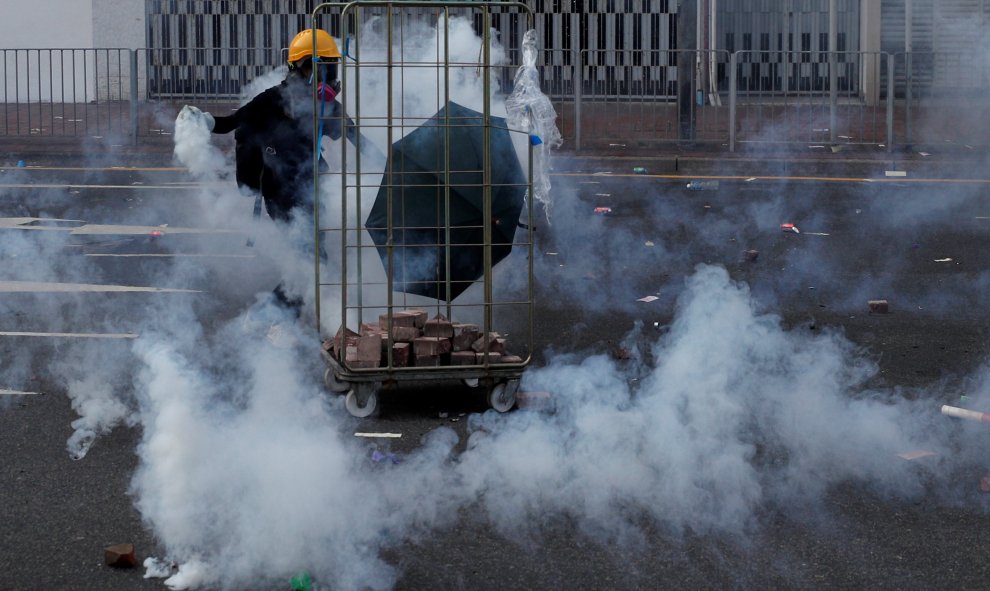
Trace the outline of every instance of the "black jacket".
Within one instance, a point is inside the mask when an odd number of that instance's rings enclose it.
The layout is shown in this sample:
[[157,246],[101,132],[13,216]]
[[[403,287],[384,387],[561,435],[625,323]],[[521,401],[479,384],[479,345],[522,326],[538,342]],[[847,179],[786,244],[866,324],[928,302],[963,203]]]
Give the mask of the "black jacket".
[[[229,116],[216,116],[213,133],[224,134],[234,131],[236,147],[236,177],[239,186],[245,186],[264,195],[267,213],[275,220],[288,220],[294,207],[312,207],[313,165],[313,118],[312,88],[300,77],[291,75],[280,84],[266,90]],[[340,102],[327,103],[323,117],[332,117],[324,123],[323,134],[335,140],[340,138]]]

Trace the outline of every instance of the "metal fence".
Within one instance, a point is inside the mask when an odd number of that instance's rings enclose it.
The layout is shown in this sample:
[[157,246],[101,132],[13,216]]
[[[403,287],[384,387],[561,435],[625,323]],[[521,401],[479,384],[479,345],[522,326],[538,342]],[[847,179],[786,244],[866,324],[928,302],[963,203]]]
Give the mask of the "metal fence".
[[[847,52],[640,50],[579,50],[573,48],[542,50],[538,62],[543,90],[552,98],[565,144],[574,149],[605,149],[611,144],[638,145],[699,142],[721,144],[732,150],[744,145],[778,143],[828,147],[859,145],[891,149],[896,146],[954,143],[981,147],[990,143],[986,122],[990,118],[990,63],[978,52]],[[3,101],[0,138],[105,138],[134,143],[149,137],[170,135],[177,111],[186,103],[220,113],[236,108],[242,95],[277,81],[278,75],[264,77],[285,61],[283,48],[239,49],[2,49]],[[504,63],[491,70],[501,92],[510,91],[520,57],[510,50]]]
[[975,52],[926,52],[898,53],[893,55],[894,91],[901,100],[895,119],[897,123],[897,141],[904,144],[925,143],[957,143],[965,146],[986,145],[988,141],[990,114],[990,62],[983,53]]
[[[627,50],[621,51],[581,50],[576,79],[574,137],[576,146],[623,145],[627,142],[678,141],[682,138],[697,142],[726,142],[728,138],[728,109],[723,106],[722,97],[728,89],[724,73],[729,64],[730,53],[723,51],[664,50]],[[716,76],[692,76],[687,80],[678,80],[678,65],[687,63],[687,70],[702,74],[710,69]],[[688,137],[684,138],[681,122],[685,117],[693,123]]]
[[3,86],[3,117],[0,123],[0,136],[59,137],[121,135],[128,133],[130,114],[128,101],[134,102],[130,86],[131,51],[126,49],[109,49],[0,49]]
[[892,56],[882,52],[830,52],[823,61],[817,52],[770,52],[741,51],[733,53],[730,66],[729,97],[731,126],[729,142],[733,149],[738,142],[783,143],[801,143],[822,149],[828,145],[869,144],[891,148],[893,140],[892,121],[892,100],[892,88],[880,88],[880,80],[893,81],[886,73],[892,66]]

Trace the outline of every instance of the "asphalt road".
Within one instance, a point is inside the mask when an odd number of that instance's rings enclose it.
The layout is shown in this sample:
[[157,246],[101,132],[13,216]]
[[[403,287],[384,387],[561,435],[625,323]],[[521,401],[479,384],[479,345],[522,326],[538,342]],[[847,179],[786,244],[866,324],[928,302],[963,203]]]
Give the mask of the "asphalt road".
[[[645,509],[632,510],[639,534],[622,540],[589,528],[578,505],[564,512],[520,507],[529,522],[521,530],[502,527],[482,511],[483,500],[439,506],[443,512],[368,550],[396,568],[395,589],[877,588],[881,589],[986,588],[990,495],[979,492],[979,481],[990,469],[978,448],[990,433],[938,416],[939,405],[977,396],[988,355],[987,299],[990,292],[990,182],[887,177],[881,164],[865,180],[748,175],[721,181],[716,191],[689,191],[686,177],[628,174],[627,165],[603,161],[584,171],[560,162],[552,222],[537,221],[534,368],[570,353],[578,360],[601,355],[632,385],[661,362],[654,344],[677,332],[677,311],[700,264],[721,268],[748,293],[755,314],[777,314],[785,334],[836,334],[852,343],[852,359],[870,361],[878,369],[857,387],[902,399],[919,399],[963,460],[884,457],[883,462],[915,474],[921,488],[910,493],[875,486],[869,473],[829,482],[822,491],[791,503],[766,495],[742,528],[670,521]],[[248,273],[260,260],[245,249],[243,233],[221,233],[201,215],[195,182],[182,170],[74,169],[71,161],[60,168],[4,169],[0,174],[0,218],[32,218],[0,226],[0,290],[4,291],[0,409],[0,589],[159,589],[162,580],[143,578],[143,569],[112,569],[103,564],[103,547],[124,541],[135,544],[139,558],[167,556],[162,536],[134,506],[141,493],[134,488],[143,424],[122,422],[98,437],[83,459],[73,460],[65,447],[79,415],[68,393],[108,389],[134,411],[142,398],[133,375],[142,368],[131,346],[175,301],[189,302],[188,323],[207,341],[273,285],[270,275]],[[486,408],[482,394],[461,385],[383,393],[379,416],[361,421],[348,417],[338,399],[328,405],[332,428],[348,439],[354,431],[402,433],[402,438],[351,447],[367,455],[375,448],[413,459],[429,434],[448,427],[460,437],[454,453],[463,453]],[[178,290],[87,292],[53,283],[113,285]],[[72,234],[82,224],[140,227]],[[289,588],[285,577],[251,586],[238,582],[237,588]],[[890,313],[870,314],[867,300],[888,299]],[[161,224],[210,232],[151,234]],[[638,452],[631,450],[606,459],[620,470]],[[757,449],[752,463],[779,461],[772,450]],[[621,359],[621,347],[643,352],[640,364]],[[560,406],[570,392],[563,380],[553,392]],[[379,473],[390,468],[365,460],[358,469]],[[618,500],[615,519],[629,515]],[[88,374],[108,381],[86,383]]]

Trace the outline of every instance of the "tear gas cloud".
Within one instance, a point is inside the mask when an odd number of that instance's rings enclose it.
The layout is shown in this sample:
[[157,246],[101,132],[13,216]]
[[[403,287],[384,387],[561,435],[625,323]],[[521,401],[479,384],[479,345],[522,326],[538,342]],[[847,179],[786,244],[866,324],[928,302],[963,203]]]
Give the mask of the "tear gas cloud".
[[[234,357],[237,373],[215,376],[202,364],[203,346],[181,351],[166,344],[169,338],[150,338],[139,343],[136,352],[145,368],[138,377],[144,438],[138,450],[143,460],[132,485],[138,507],[172,556],[183,561],[181,570],[166,582],[176,588],[204,586],[226,588],[273,584],[290,574],[308,568],[318,579],[345,588],[390,588],[396,573],[376,552],[446,520],[439,509],[447,504],[441,467],[457,438],[448,429],[431,433],[422,449],[407,462],[384,471],[369,470],[363,451],[350,437],[338,411],[328,413],[320,385],[310,378],[322,374],[309,357],[288,349],[271,350],[263,340],[239,347],[219,346],[210,352]],[[225,391],[233,378],[241,385],[234,400]]]
[[[560,186],[551,236],[575,264],[606,266],[623,256],[651,271],[669,268],[661,285],[678,294],[675,316],[666,334],[632,334],[639,361],[625,367],[604,356],[567,352],[526,373],[525,389],[557,392],[557,411],[549,416],[526,412],[472,416],[466,450],[455,455],[456,435],[448,429],[436,430],[398,466],[371,465],[365,460],[367,449],[350,438],[350,424],[338,400],[327,402],[318,380],[324,368],[304,350],[274,348],[259,336],[268,324],[290,320],[261,297],[239,317],[204,329],[195,301],[174,298],[135,315],[147,317],[132,352],[140,364],[129,398],[123,363],[96,362],[84,355],[68,357],[61,374],[80,418],[68,446],[76,455],[114,425],[141,424],[140,464],[130,490],[144,519],[180,571],[166,582],[173,588],[238,588],[271,585],[304,568],[340,588],[390,589],[400,573],[381,556],[383,551],[442,529],[464,508],[481,507],[492,524],[507,536],[537,535],[548,518],[570,518],[592,539],[633,544],[655,527],[673,537],[690,532],[744,534],[758,527],[761,508],[818,510],[827,487],[851,479],[885,495],[912,497],[923,493],[923,475],[890,458],[905,449],[929,449],[942,458],[931,469],[943,474],[974,458],[957,453],[947,424],[930,413],[930,400],[908,401],[897,392],[870,388],[878,368],[837,332],[787,331],[779,317],[760,311],[766,305],[717,265],[692,266],[698,251],[718,244],[721,252],[737,251],[750,232],[776,232],[785,208],[814,205],[810,197],[770,194],[724,209],[739,214],[740,221],[712,221],[693,198],[658,194],[652,217],[658,222],[656,246],[640,259],[641,236],[604,220],[592,230],[610,247],[590,246],[588,234],[560,229],[583,223],[587,204],[575,198],[579,186]],[[176,155],[184,164],[212,161],[214,166],[189,167],[203,183],[195,209],[203,221],[252,233],[277,273],[302,293],[311,277],[311,259],[300,256],[308,228],[298,223],[286,232],[249,220],[249,202],[219,173],[231,164],[199,129],[180,134],[177,121]],[[437,109],[435,77],[401,76],[405,112],[428,118]],[[606,287],[612,282],[582,283],[570,282],[586,307],[631,296]],[[472,71],[454,75],[451,98],[471,107],[479,104],[480,86]],[[362,77],[362,114],[382,109],[380,79]],[[460,22],[450,32],[453,49],[477,58],[478,39]],[[212,297],[243,296],[250,274],[213,286]],[[436,30],[425,28],[420,44],[405,42],[435,60]],[[990,371],[973,378],[975,392],[987,396]],[[540,282],[561,282],[547,256]],[[190,268],[179,266],[167,281],[187,281]],[[302,343],[314,340],[303,327],[293,328]],[[365,55],[381,48],[363,35]],[[325,202],[338,190],[328,183]]]
[[783,329],[779,318],[757,312],[746,286],[732,282],[724,269],[702,265],[688,280],[669,333],[654,343],[647,342],[657,362],[633,389],[628,382],[635,375],[604,355],[582,358],[566,355],[527,375],[527,387],[567,393],[558,397],[557,413],[549,417],[523,413],[506,417],[490,414],[474,417],[474,432],[457,465],[469,499],[476,495],[494,522],[512,533],[546,519],[548,514],[570,516],[589,532],[617,542],[637,540],[645,519],[671,532],[743,532],[755,524],[756,512],[768,504],[814,507],[828,486],[852,478],[888,494],[916,494],[922,485],[916,473],[890,459],[904,449],[944,449],[943,431],[924,403],[899,402],[887,392],[871,391],[865,385],[877,370],[853,345],[834,332],[818,336]]

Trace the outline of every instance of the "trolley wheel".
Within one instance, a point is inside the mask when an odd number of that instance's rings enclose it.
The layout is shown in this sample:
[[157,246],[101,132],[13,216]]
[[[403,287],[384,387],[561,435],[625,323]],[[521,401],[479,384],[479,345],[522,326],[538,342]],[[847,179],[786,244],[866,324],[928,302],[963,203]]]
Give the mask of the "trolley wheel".
[[337,393],[345,393],[351,388],[350,384],[339,379],[332,368],[328,367],[325,371],[324,376],[324,381],[327,388],[331,391]]
[[349,414],[357,418],[366,418],[372,416],[376,412],[378,404],[378,385],[370,383],[358,383],[348,391],[345,397],[345,406]]
[[519,384],[519,379],[498,383],[489,390],[488,401],[491,408],[500,413],[504,413],[509,411],[515,406],[516,400],[516,394]]
[[474,388],[478,387],[479,383],[479,378],[464,378],[462,381],[467,387]]

